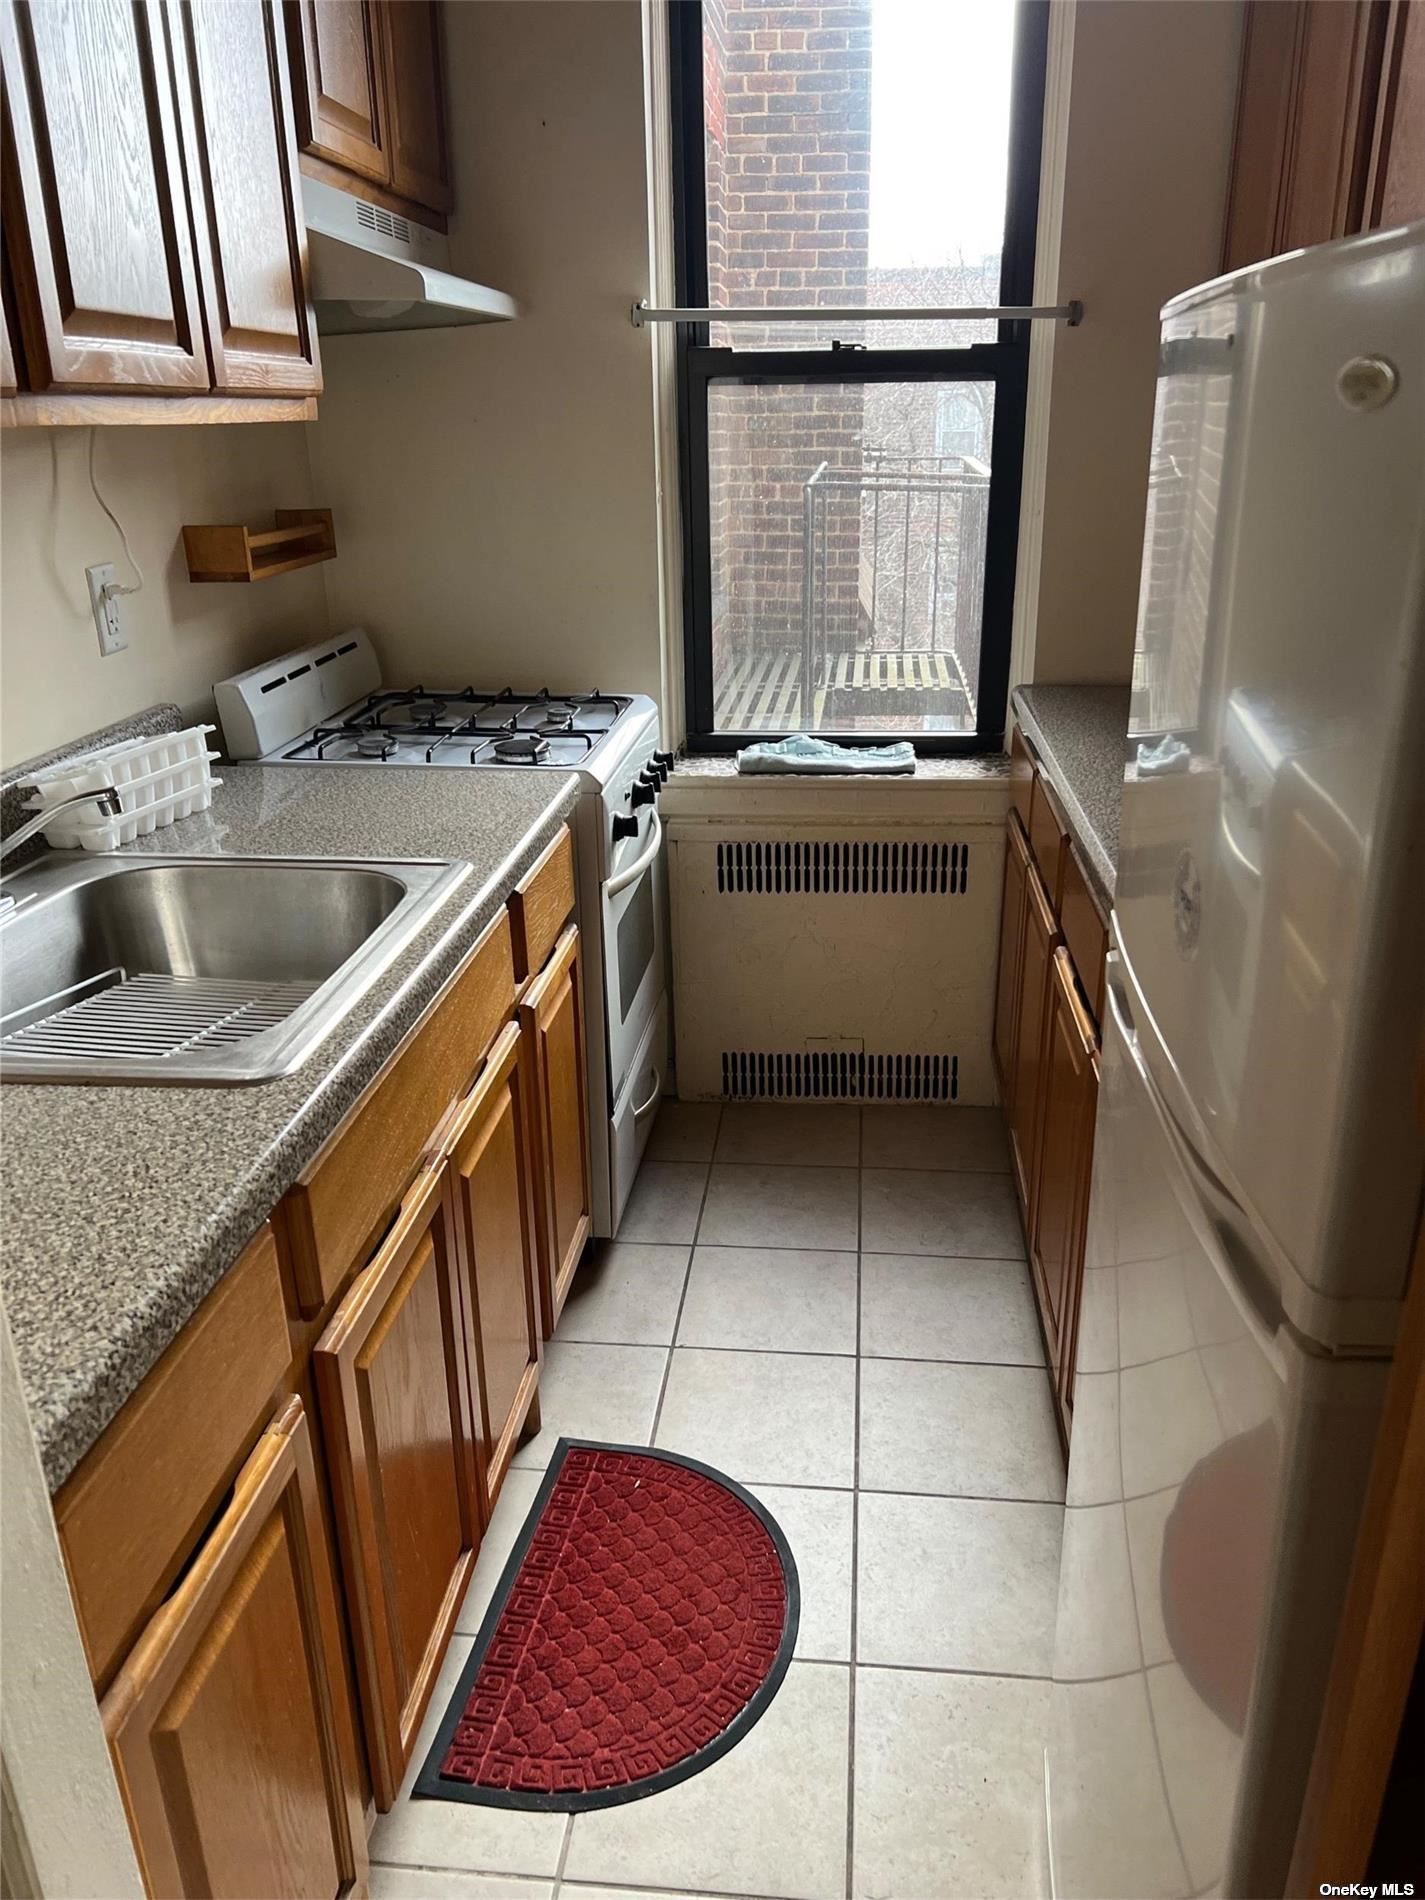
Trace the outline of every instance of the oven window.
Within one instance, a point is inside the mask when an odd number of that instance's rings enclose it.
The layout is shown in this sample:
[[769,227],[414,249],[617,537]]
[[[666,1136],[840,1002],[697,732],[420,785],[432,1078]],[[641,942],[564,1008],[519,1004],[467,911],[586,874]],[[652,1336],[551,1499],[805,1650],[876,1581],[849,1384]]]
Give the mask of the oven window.
[[650,868],[639,880],[628,899],[617,928],[617,958],[621,1022],[626,1024],[653,958],[655,946],[655,921],[653,876]]

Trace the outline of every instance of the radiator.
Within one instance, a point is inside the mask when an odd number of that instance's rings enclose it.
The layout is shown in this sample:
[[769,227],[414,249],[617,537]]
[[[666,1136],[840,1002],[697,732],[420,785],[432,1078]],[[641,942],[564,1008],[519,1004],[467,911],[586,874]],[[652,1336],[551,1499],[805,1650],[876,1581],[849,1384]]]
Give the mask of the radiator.
[[678,1093],[684,1098],[992,1103],[996,1098],[990,1055],[1004,839],[1003,821],[906,827],[753,823],[709,825],[673,822],[668,826]]

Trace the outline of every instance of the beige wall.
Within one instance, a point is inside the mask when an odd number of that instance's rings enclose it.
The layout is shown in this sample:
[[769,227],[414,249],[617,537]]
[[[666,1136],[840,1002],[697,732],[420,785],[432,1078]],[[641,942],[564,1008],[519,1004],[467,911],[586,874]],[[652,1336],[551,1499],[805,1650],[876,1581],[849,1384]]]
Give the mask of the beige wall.
[[1027,636],[1019,664],[1021,676],[1045,682],[1127,682],[1131,669],[1156,366],[1159,308],[1168,297],[1218,273],[1238,74],[1242,8],[1232,0],[1078,0],[1072,20],[1071,84],[1061,152],[1063,191],[1057,280],[1041,286],[1050,302],[1081,298],[1087,309],[1082,326],[1054,330],[1037,590],[1030,561],[1023,622]]
[[456,269],[514,294],[523,309],[518,322],[439,332],[331,339],[323,345],[328,387],[310,436],[317,491],[335,511],[345,550],[326,575],[333,625],[362,621],[373,632],[389,675],[425,680],[658,690],[660,668],[649,340],[626,320],[630,301],[646,293],[648,271],[640,8],[629,0],[485,0],[447,8],[447,48],[458,214],[452,230]]
[[305,429],[300,424],[211,427],[105,427],[96,434],[98,486],[123,523],[147,579],[142,592],[121,603],[130,645],[123,653],[101,658],[87,592],[84,567],[114,560],[122,585],[132,582],[116,533],[92,497],[87,476],[89,430],[69,428],[8,431],[0,445],[0,760],[8,766],[161,699],[174,699],[192,713],[211,713],[211,683],[235,670],[326,631],[326,604],[320,567],[255,585],[189,583],[179,533],[184,522],[258,521],[273,508],[313,502]]

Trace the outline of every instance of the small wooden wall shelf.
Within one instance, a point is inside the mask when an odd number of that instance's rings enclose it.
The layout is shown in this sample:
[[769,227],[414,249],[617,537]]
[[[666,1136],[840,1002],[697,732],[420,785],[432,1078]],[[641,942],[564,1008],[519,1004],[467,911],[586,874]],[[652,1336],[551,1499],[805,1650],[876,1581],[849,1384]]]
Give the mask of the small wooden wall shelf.
[[332,512],[324,509],[276,510],[272,529],[250,529],[243,525],[185,525],[182,530],[189,577],[194,582],[253,582],[335,557],[336,549]]

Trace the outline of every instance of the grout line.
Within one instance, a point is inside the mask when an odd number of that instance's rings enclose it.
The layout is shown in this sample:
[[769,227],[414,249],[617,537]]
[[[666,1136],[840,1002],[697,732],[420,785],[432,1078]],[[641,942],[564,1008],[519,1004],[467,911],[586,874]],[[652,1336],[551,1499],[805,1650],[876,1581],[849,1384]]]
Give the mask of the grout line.
[[[692,1239],[689,1245],[682,1286],[672,1331],[666,1352],[665,1363],[648,1440],[649,1448],[655,1446],[683,1313],[690,1282],[692,1266],[711,1181],[712,1163],[710,1159],[706,1168],[703,1188]],[[713,1152],[719,1137],[723,1111],[720,1104],[714,1131]]]
[[571,1812],[567,1818],[556,1868],[550,1893],[550,1900],[557,1900],[563,1877],[563,1872],[571,1846],[573,1826],[577,1816]]
[[[978,1679],[1043,1682],[1052,1683],[1054,1679],[1051,1674],[1015,1671],[1004,1669],[974,1669],[949,1665],[918,1665],[866,1660],[853,1665],[852,1678],[861,1670],[873,1670],[897,1674],[964,1677]],[[807,1666],[845,1668],[845,1664],[830,1659],[798,1658],[798,1662]],[[1083,1681],[1112,1680],[1116,1678],[1087,1678]]]
[[850,1596],[847,1791],[847,1815],[845,1861],[845,1900],[853,1900],[855,1859],[856,1706],[856,1664],[858,1644],[859,1511],[860,1505],[862,1287],[864,1194],[864,1107],[857,1114],[857,1226],[855,1368],[854,1373],[852,1527],[850,1558]]

